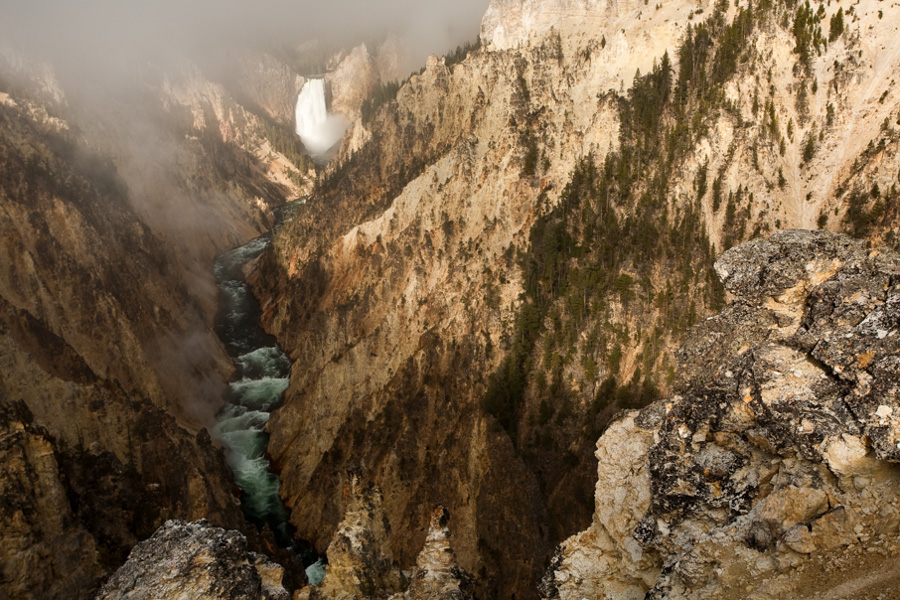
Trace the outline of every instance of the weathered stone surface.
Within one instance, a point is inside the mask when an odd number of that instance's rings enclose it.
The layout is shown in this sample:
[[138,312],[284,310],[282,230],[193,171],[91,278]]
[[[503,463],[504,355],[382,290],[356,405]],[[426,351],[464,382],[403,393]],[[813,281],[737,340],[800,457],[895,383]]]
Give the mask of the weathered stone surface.
[[47,432],[33,423],[33,417],[22,403],[6,404],[0,389],[0,462],[3,466],[0,482],[0,577],[2,596],[12,598],[79,598],[79,590],[89,591],[102,570],[97,560],[94,539],[75,518],[61,478],[59,462]]
[[360,488],[358,478],[351,474],[347,490],[350,502],[339,529],[327,550],[328,562],[323,580],[320,585],[310,588],[307,594],[311,600],[349,600],[355,598],[386,597],[405,588],[406,581],[392,556],[382,505],[383,496],[381,491],[373,487]]
[[[297,529],[324,551],[342,517],[341,472],[351,463],[366,463],[375,482],[385,491],[385,512],[392,524],[395,555],[411,563],[422,541],[402,533],[425,528],[421,514],[409,515],[408,506],[444,502],[453,513],[456,551],[465,568],[499,574],[493,593],[529,593],[522,582],[535,579],[559,538],[588,524],[588,495],[571,491],[591,487],[589,468],[534,468],[515,456],[515,447],[537,430],[528,423],[539,411],[540,393],[527,393],[516,442],[506,446],[480,411],[487,378],[507,355],[525,282],[512,254],[527,248],[534,219],[556,206],[578,160],[592,153],[598,167],[619,145],[617,94],[625,98],[636,71],[646,74],[667,50],[673,65],[686,30],[713,14],[713,2],[644,2],[591,0],[496,0],[491,2],[481,27],[482,48],[455,66],[434,59],[366,124],[367,134],[347,142],[329,179],[331,190],[313,198],[275,240],[270,268],[260,279],[267,321],[285,348],[304,368],[295,372],[283,408],[270,420],[271,445]],[[900,164],[891,133],[880,126],[896,122],[896,98],[877,99],[891,84],[900,56],[879,51],[892,43],[896,18],[873,0],[864,0],[858,9],[868,43],[848,39],[829,44],[814,60],[818,91],[798,113],[795,40],[788,18],[754,30],[746,46],[749,57],[721,87],[729,109],[711,111],[664,185],[671,220],[680,219],[694,198],[712,242],[721,249],[755,228],[813,227],[819,217],[836,229],[850,202],[844,192],[858,184],[889,190]],[[770,306],[735,306],[746,318],[740,332],[703,347],[705,360],[735,353],[775,325],[785,337],[798,328],[800,315],[790,295],[780,294]],[[620,382],[629,380],[655,333],[623,309],[615,326],[641,334],[624,343]],[[729,227],[711,192],[699,188],[701,172],[719,178],[724,199],[735,192],[740,226]],[[783,135],[783,151],[761,123],[754,98],[772,102],[780,124],[794,123],[795,136]],[[596,346],[577,342],[564,366],[563,382],[584,382],[584,365]],[[524,489],[528,498],[514,518],[495,527],[490,517],[510,499],[503,490],[509,485]],[[533,178],[523,176],[524,132],[532,130],[542,163]],[[595,434],[580,432],[559,446],[585,456]],[[739,423],[755,418],[749,406],[732,406],[723,417]],[[717,469],[742,453],[731,450],[703,458]],[[805,140],[818,139],[814,159],[799,165]],[[573,394],[574,405],[590,405],[592,393],[584,387]],[[749,432],[744,442],[766,446],[773,438]],[[827,406],[818,422],[840,415],[841,406]],[[730,22],[740,8],[729,2],[723,21]],[[839,126],[821,128],[831,109]],[[772,412],[791,410],[785,403],[773,402]],[[819,277],[830,268],[827,262],[812,269]],[[591,325],[571,339],[589,339]],[[808,435],[804,453],[819,442]],[[624,223],[630,216],[630,205],[620,212]],[[856,161],[867,169],[861,178]]]
[[472,576],[459,567],[455,554],[450,544],[450,532],[449,528],[450,514],[443,506],[438,506],[433,511],[425,544],[416,561],[416,570],[411,574],[409,588],[402,594],[395,595],[391,600],[472,600],[474,596],[474,586]]
[[392,558],[386,522],[382,508],[383,497],[381,491],[373,487],[360,488],[358,475],[350,474],[350,483],[346,491],[351,500],[338,532],[328,548],[324,579],[319,586],[308,586],[295,592],[294,600],[347,600],[365,598],[376,598],[396,600],[472,600],[474,596],[474,578],[458,565],[455,553],[450,545],[449,512],[441,505],[432,510],[430,525],[422,548],[411,571],[402,572],[396,560]]
[[289,600],[289,594],[282,586],[283,569],[260,555],[248,551],[246,539],[238,532],[214,527],[204,520],[188,523],[171,519],[157,530],[152,537],[138,544],[132,551],[127,562],[116,571],[97,596],[97,600],[149,600],[161,598],[191,600]]
[[[900,256],[867,250],[860,242],[825,232],[787,231],[731,249],[717,262],[717,269],[734,299],[721,313],[694,328],[682,350],[682,377],[678,395],[629,416],[610,428],[598,443],[600,463],[595,522],[589,530],[566,541],[545,583],[545,596],[567,598],[596,597],[723,598],[746,585],[781,596],[812,597],[837,563],[846,567],[841,577],[860,577],[856,591],[884,583],[866,578],[866,569],[839,552],[856,542],[871,552],[895,547],[900,511],[895,497],[900,489],[897,449],[897,376],[892,367],[900,351],[900,334],[893,305],[900,296]],[[804,587],[805,578],[781,576],[797,570],[816,574],[815,586]],[[635,473],[622,485],[602,475],[619,470]],[[643,476],[649,497],[629,492]],[[638,445],[632,450],[604,453],[602,448],[620,448],[626,443]],[[614,544],[603,541],[618,527],[625,529]],[[634,457],[643,457],[646,473],[634,467]],[[628,499],[617,506],[610,498]],[[640,551],[624,552],[636,543]],[[634,431],[623,440],[622,429]]]
[[638,412],[633,411],[611,426],[597,443],[598,479],[596,487],[594,520],[589,529],[571,538],[561,545],[554,560],[557,569],[546,576],[542,585],[542,592],[548,597],[600,597],[604,594],[610,594],[617,598],[642,599],[646,589],[658,576],[659,568],[653,557],[647,556],[632,534],[638,528],[651,500],[651,482],[648,449],[653,444],[654,428],[645,429],[637,423]]
[[[36,69],[29,59],[11,61],[5,49],[0,56],[0,240],[0,406],[27,407],[10,420],[23,425],[9,440],[9,477],[1,508],[0,547],[5,551],[0,596],[18,598],[90,598],[103,578],[124,562],[131,547],[170,518],[209,520],[232,528],[245,526],[231,477],[220,450],[204,428],[220,404],[231,364],[211,326],[217,305],[211,262],[215,255],[260,233],[270,224],[269,210],[291,192],[280,186],[272,165],[283,159],[260,134],[260,122],[220,85],[212,83],[195,68],[186,67],[129,91],[124,80],[120,100],[99,107],[85,99],[80,90],[59,86],[47,64]],[[268,77],[282,79],[285,70],[269,61],[250,86]]]

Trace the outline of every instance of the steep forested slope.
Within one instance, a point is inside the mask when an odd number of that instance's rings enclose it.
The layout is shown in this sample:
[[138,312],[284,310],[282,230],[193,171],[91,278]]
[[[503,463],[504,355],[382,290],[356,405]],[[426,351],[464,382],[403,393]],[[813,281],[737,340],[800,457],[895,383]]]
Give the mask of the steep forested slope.
[[493,1],[482,25],[482,47],[454,66],[433,59],[366,122],[371,138],[359,149],[347,147],[310,202],[281,232],[257,279],[268,299],[267,318],[296,362],[286,403],[270,422],[271,446],[298,529],[324,549],[343,515],[348,470],[383,488],[394,555],[409,565],[426,532],[420,505],[439,501],[452,510],[459,564],[476,574],[484,594],[530,595],[555,542],[586,525],[593,508],[594,442],[618,408],[643,405],[669,390],[675,378],[673,351],[689,326],[721,307],[725,295],[711,268],[715,255],[740,241],[785,227],[855,228],[885,236],[893,226],[894,134],[898,103],[889,75],[897,66],[889,41],[900,19],[896,9],[871,3],[818,5],[790,2],[683,4],[533,2]]

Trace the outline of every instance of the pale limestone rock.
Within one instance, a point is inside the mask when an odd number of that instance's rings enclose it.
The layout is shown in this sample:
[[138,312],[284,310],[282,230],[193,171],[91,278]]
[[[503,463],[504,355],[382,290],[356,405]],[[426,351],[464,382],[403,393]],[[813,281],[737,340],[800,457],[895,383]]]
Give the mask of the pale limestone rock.
[[695,10],[708,9],[713,5],[705,0],[691,3],[663,2],[660,7],[650,6],[638,0],[492,0],[482,20],[481,39],[486,48],[493,51],[507,51],[538,45],[559,36],[561,47],[573,54],[590,49],[590,66],[596,79],[602,81],[604,87],[628,89],[637,70],[646,73],[668,48],[670,52],[680,40],[691,15]]
[[473,583],[471,575],[459,568],[454,551],[450,545],[450,531],[448,525],[451,516],[444,507],[439,506],[434,509],[425,544],[416,561],[416,568],[411,576],[409,587],[404,593],[394,596],[392,600],[471,600],[473,596]]
[[782,541],[792,550],[801,554],[810,554],[816,550],[816,545],[808,526],[804,524],[798,524],[786,531]]
[[[898,409],[891,385],[896,379],[896,343],[879,334],[889,323],[879,315],[900,293],[893,276],[900,267],[900,257],[866,252],[860,244],[830,234],[795,231],[772,235],[761,254],[759,241],[727,252],[719,270],[736,295],[732,305],[694,330],[682,349],[683,370],[689,375],[678,396],[622,418],[598,441],[599,474],[594,525],[563,544],[542,589],[546,598],[625,597],[660,599],[744,597],[749,589],[758,597],[818,598],[829,586],[849,590],[829,597],[850,598],[860,590],[878,591],[891,584],[873,576],[860,554],[887,553],[895,564],[894,543],[900,527],[898,459],[891,449],[893,427],[888,418]],[[791,333],[767,330],[763,325],[785,305],[791,305]],[[636,487],[621,476],[629,471],[642,478],[634,457],[646,457],[646,481]],[[636,585],[635,566],[640,558],[657,570],[644,568],[644,586]],[[844,367],[837,375],[824,376],[824,368]],[[867,317],[848,318],[845,310],[858,311]],[[866,391],[860,392],[858,381],[866,381]],[[635,543],[642,552],[628,551]],[[836,384],[836,376],[849,384]]]
[[587,597],[616,599],[620,598],[641,599],[658,576],[660,564],[655,556],[646,555],[631,535],[649,507],[651,493],[648,448],[653,444],[654,432],[635,425],[636,412],[632,412],[621,420],[611,425],[597,443],[598,481],[596,488],[594,521],[589,529],[566,540],[562,545],[555,561],[556,567],[543,585],[555,590],[563,598]]
[[[490,5],[481,33],[485,48],[450,69],[434,68],[411,78],[366,132],[355,127],[338,161],[348,166],[354,153],[373,168],[355,167],[351,202],[329,197],[309,220],[287,230],[274,244],[288,280],[267,299],[267,317],[282,340],[310,368],[294,376],[285,406],[271,419],[272,449],[285,472],[285,494],[302,534],[325,547],[340,517],[323,509],[341,493],[334,482],[314,481],[313,475],[325,459],[351,447],[379,465],[374,471],[384,490],[395,489],[385,508],[393,522],[403,519],[409,499],[426,495],[431,483],[418,476],[400,486],[390,486],[407,458],[420,467],[425,458],[414,452],[383,452],[354,445],[350,438],[386,413],[402,376],[414,381],[430,367],[441,371],[452,358],[434,358],[422,352],[431,331],[449,348],[472,343],[481,363],[478,372],[491,372],[499,362],[493,355],[480,359],[486,344],[476,341],[484,330],[493,348],[503,347],[502,331],[512,325],[522,284],[514,267],[499,287],[500,309],[487,307],[482,293],[467,292],[497,282],[494,274],[507,247],[524,247],[533,218],[557,202],[577,160],[592,151],[597,162],[618,146],[618,121],[608,93],[627,90],[637,68],[645,73],[667,50],[671,60],[688,23],[699,24],[710,12],[710,2],[554,2],[498,0]],[[896,100],[879,104],[877,91],[888,90],[900,56],[878,49],[892,46],[893,12],[881,23],[871,12],[877,3],[866,0],[862,27],[871,27],[871,42],[851,47],[850,40],[831,44],[814,65],[819,91],[811,97],[809,123],[801,127],[795,101],[797,89],[793,32],[776,22],[752,34],[750,59],[724,89],[734,108],[710,117],[709,135],[703,136],[669,184],[672,198],[696,197],[695,180],[701,165],[721,175],[725,191],[745,186],[755,194],[749,222],[778,227],[813,226],[818,215],[846,209],[835,193],[862,148],[877,137],[882,120],[896,121]],[[477,545],[481,535],[491,535],[496,548],[508,534],[487,532],[462,499],[485,497],[474,490],[501,487],[480,479],[454,482],[450,507],[456,516],[457,552],[463,565],[475,570],[484,558]],[[852,109],[825,133],[821,151],[808,167],[798,166],[802,140],[814,122],[821,124],[836,85],[843,103],[858,93],[870,115]],[[811,266],[802,286],[772,296],[772,328],[787,336],[799,326],[799,296],[835,266],[832,257]],[[781,157],[776,144],[762,135],[751,99],[768,97],[770,72],[780,124],[792,121],[797,129]],[[550,166],[531,182],[521,176],[520,125],[510,126],[538,109],[534,124]],[[489,463],[488,441],[454,443],[475,426],[468,424],[452,431],[433,430],[434,447],[446,447],[455,464]],[[475,406],[484,379],[462,368],[453,385],[464,391],[452,401],[466,410]],[[724,210],[713,211],[709,193],[700,202],[713,241],[721,250]],[[889,189],[899,166],[889,143],[882,168],[873,171],[883,189]],[[762,452],[778,450],[771,439],[749,429],[746,437]],[[759,417],[753,406],[729,406],[732,415],[750,421]],[[407,561],[419,548],[394,534]],[[387,196],[383,196],[399,172],[414,173]],[[519,582],[529,577],[511,575],[512,561],[495,570]],[[529,91],[528,102],[514,84],[519,72]],[[815,432],[815,419],[799,419],[797,427]],[[788,182],[783,189],[773,185],[781,169]],[[846,64],[845,76],[833,72],[835,60]],[[330,214],[340,214],[340,225],[327,225]],[[759,154],[760,169],[752,169],[752,156]],[[536,531],[536,518],[520,530]],[[764,469],[746,475],[764,480]],[[736,13],[733,3],[728,3],[728,19]],[[306,321],[289,315],[315,314]],[[564,374],[575,379],[577,367]],[[797,267],[806,273],[808,260]]]
[[401,591],[405,586],[405,580],[392,556],[382,508],[383,496],[381,491],[372,487],[360,489],[358,477],[351,473],[346,493],[350,496],[350,502],[341,524],[327,550],[328,563],[325,569],[325,576],[321,584],[301,593],[313,600],[348,600],[378,595],[387,596]]
[[811,531],[812,539],[817,547],[827,550],[832,550],[836,548],[849,545],[857,541],[858,537],[854,529],[858,523],[858,518],[853,510],[843,507],[839,507],[824,514],[813,522]]
[[875,462],[863,439],[859,436],[844,434],[836,437],[827,439],[823,443],[825,447],[823,455],[830,469],[840,476],[849,477],[871,473]]
[[351,476],[352,499],[339,531],[329,547],[324,579],[319,586],[306,587],[294,593],[294,600],[347,600],[363,598],[390,598],[394,600],[471,600],[473,596],[473,577],[458,566],[455,554],[450,544],[449,513],[442,505],[434,508],[424,544],[408,581],[391,557],[385,533],[380,491],[374,488],[356,489],[357,480]]
[[[309,369],[295,375],[284,409],[271,420],[273,452],[284,466],[286,494],[298,526],[324,546],[340,518],[322,508],[340,496],[336,484],[315,479],[316,470],[351,448],[375,464],[380,484],[393,491],[385,506],[393,522],[402,520],[410,499],[428,494],[432,483],[417,475],[397,486],[389,485],[411,471],[404,464],[425,465],[424,456],[411,450],[386,452],[352,441],[395,405],[397,388],[442,370],[454,358],[445,351],[434,357],[424,351],[433,332],[447,348],[471,342],[480,362],[485,345],[475,341],[484,330],[492,347],[502,347],[503,336],[495,333],[511,326],[522,283],[515,268],[500,289],[500,309],[490,310],[480,293],[467,293],[491,282],[506,247],[524,247],[534,216],[555,205],[577,159],[593,151],[598,161],[617,146],[617,116],[607,102],[611,91],[626,91],[637,67],[645,73],[667,48],[671,57],[691,14],[702,8],[708,15],[709,3],[663,2],[661,8],[633,3],[560,20],[541,7],[601,7],[600,3],[495,2],[486,17],[485,49],[450,69],[435,68],[413,78],[375,121],[364,159],[382,171],[357,169],[351,178],[364,198],[338,205],[329,197],[315,216],[276,241],[278,260],[297,287],[285,284],[266,305],[275,330]],[[890,15],[859,51],[880,67],[851,69],[842,101],[860,92],[860,109],[872,107],[872,120],[855,110],[824,136],[823,149],[809,168],[797,166],[802,135],[795,101],[797,86],[793,33],[775,22],[753,35],[749,62],[725,88],[734,108],[712,117],[709,132],[669,183],[672,198],[696,197],[695,177],[708,158],[708,173],[723,172],[724,190],[747,185],[757,195],[747,208],[762,225],[813,226],[818,216],[843,206],[834,193],[862,147],[877,136],[883,118],[895,121],[896,101],[878,104],[876,91],[888,89],[898,56],[878,49],[891,46],[895,18]],[[474,569],[484,558],[476,543],[491,534],[495,548],[508,536],[487,531],[463,499],[492,497],[501,486],[488,479],[452,481],[460,560]],[[476,426],[442,427],[427,428],[431,447],[447,448],[447,463],[490,465],[490,445],[483,437],[465,435]],[[535,124],[550,165],[535,181],[522,180],[518,131],[508,123],[540,108]],[[780,124],[792,119],[798,129],[783,158],[761,132],[751,107],[753,97],[768,98],[770,72]],[[814,66],[820,92],[811,99],[811,122],[822,123],[839,76],[829,71],[837,60],[850,59],[849,42],[832,44]],[[728,483],[765,486],[778,441],[748,426],[745,439],[755,446],[754,465]],[[767,313],[783,336],[798,330],[805,285],[780,290]],[[463,390],[452,402],[464,411],[476,407],[483,380],[462,368],[452,387]],[[719,249],[725,210],[713,211],[708,193],[700,204]],[[729,406],[728,412],[753,424],[763,411],[748,405]],[[877,174],[884,190],[896,176],[896,158]],[[415,172],[387,197],[382,197],[394,173]],[[815,420],[806,415],[795,424],[815,441]],[[418,549],[399,534],[393,535],[408,560]],[[512,83],[520,72],[530,95],[529,103]],[[477,371],[491,372],[499,361],[487,355]],[[495,571],[518,581],[510,561]],[[773,185],[781,168],[789,183],[782,189]],[[325,222],[332,212],[342,217],[331,232]],[[422,429],[404,423],[397,438]],[[810,270],[826,274],[833,257]],[[315,314],[299,324],[288,315]],[[759,154],[762,166],[753,170],[750,157]],[[352,150],[366,152],[355,133]],[[723,519],[730,508],[719,506],[715,519]],[[560,53],[555,52],[555,33],[559,33]],[[349,165],[350,150],[340,156]],[[877,24],[869,14],[864,25]]]
[[758,514],[757,519],[767,522],[777,536],[798,524],[807,524],[813,519],[827,511],[829,507],[828,495],[822,490],[790,486],[770,494]]
[[344,117],[351,123],[360,116],[360,108],[378,81],[378,75],[375,69],[373,60],[365,44],[361,44],[344,56],[335,69],[326,74],[325,80],[330,87],[331,99],[329,110]]

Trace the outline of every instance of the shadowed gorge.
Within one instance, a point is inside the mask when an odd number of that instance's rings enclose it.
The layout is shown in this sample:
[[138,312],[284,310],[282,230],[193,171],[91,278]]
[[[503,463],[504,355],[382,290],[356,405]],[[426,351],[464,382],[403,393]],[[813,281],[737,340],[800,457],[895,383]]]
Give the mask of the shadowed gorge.
[[0,461],[0,595],[25,598],[155,598],[166,588],[193,598],[271,598],[299,600],[547,599],[880,598],[895,591],[900,525],[900,394],[898,368],[898,209],[900,8],[873,0],[792,1],[486,0],[472,4],[350,3],[342,8],[268,0],[253,8],[228,0],[215,8],[168,3],[132,10],[95,0],[80,15],[61,5],[55,16],[27,6],[11,13],[0,52]]

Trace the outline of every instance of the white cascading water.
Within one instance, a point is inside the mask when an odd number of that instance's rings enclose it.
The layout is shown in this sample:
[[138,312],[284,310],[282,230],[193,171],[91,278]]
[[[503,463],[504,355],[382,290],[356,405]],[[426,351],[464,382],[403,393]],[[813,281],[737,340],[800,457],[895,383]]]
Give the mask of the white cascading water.
[[345,119],[337,115],[329,114],[326,108],[325,95],[325,83],[323,79],[308,79],[299,95],[295,111],[296,123],[296,132],[309,153],[315,158],[326,158],[326,154],[340,141],[348,125]]

